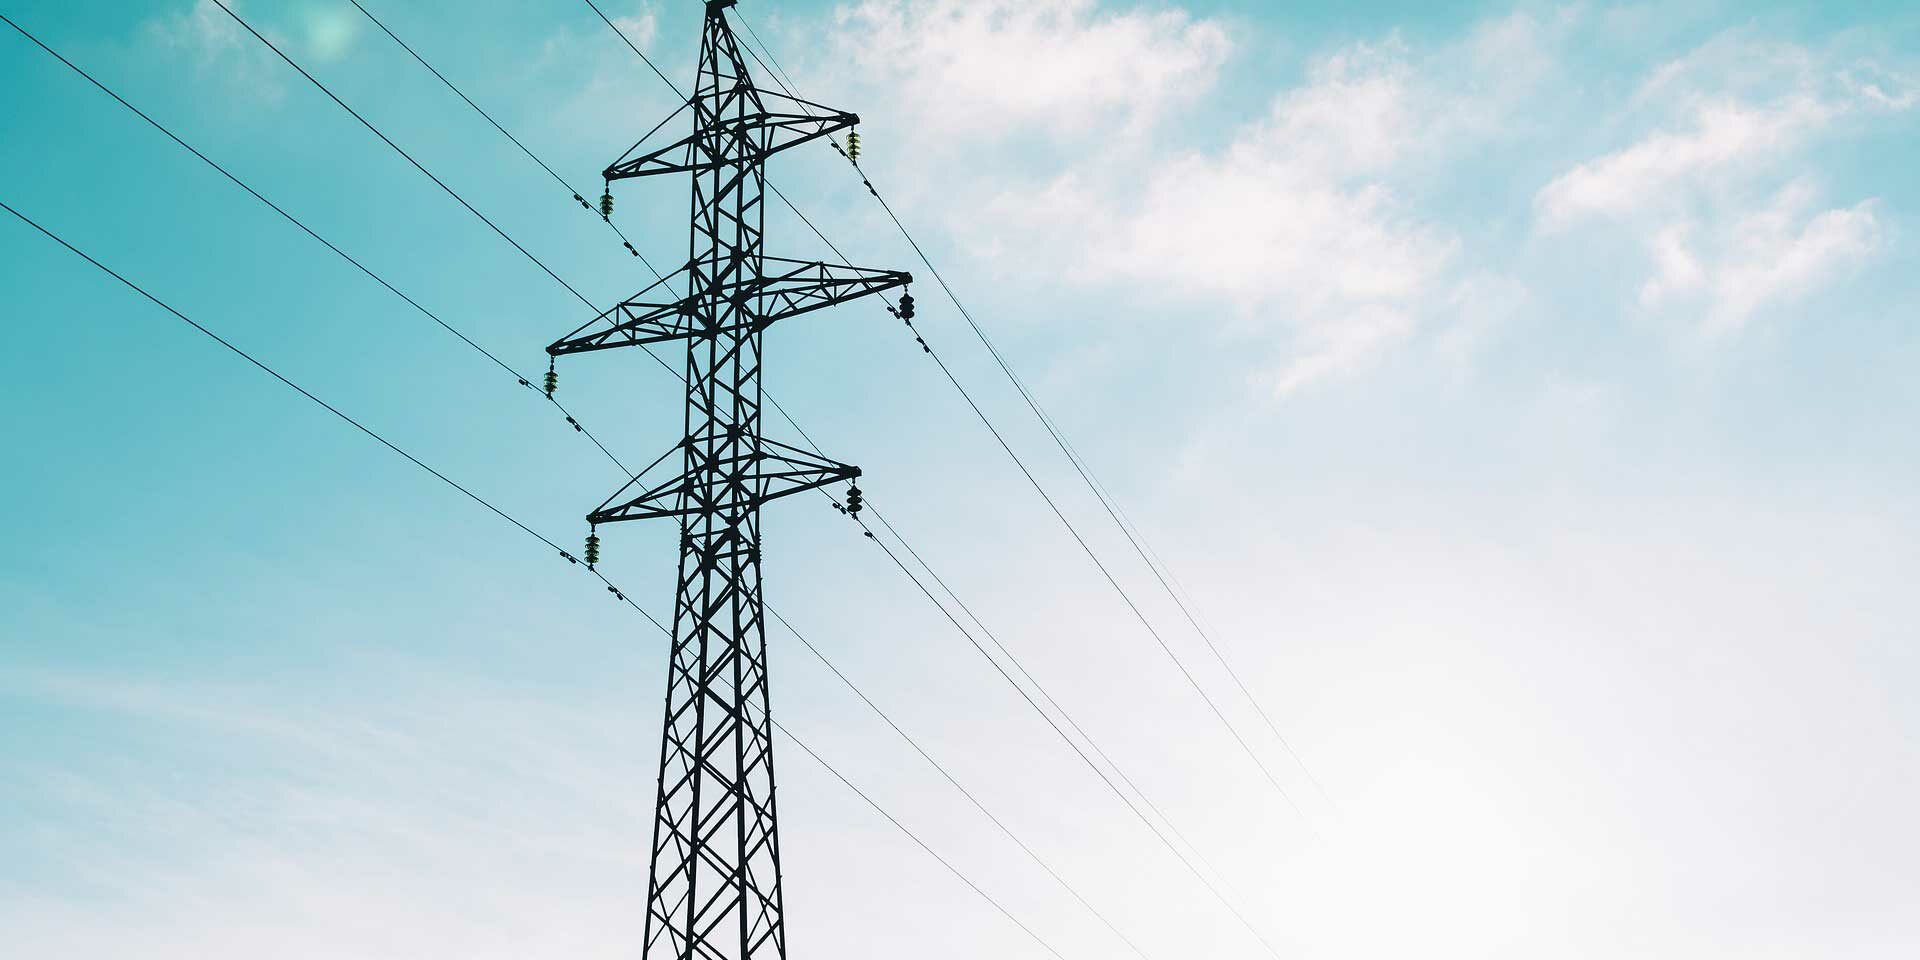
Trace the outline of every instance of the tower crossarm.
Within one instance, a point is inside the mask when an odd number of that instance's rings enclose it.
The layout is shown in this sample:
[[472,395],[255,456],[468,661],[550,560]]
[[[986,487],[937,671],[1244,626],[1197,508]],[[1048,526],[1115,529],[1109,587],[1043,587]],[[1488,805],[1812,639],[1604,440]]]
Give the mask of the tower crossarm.
[[[704,291],[670,303],[644,299],[646,291],[610,309],[546,349],[553,356],[684,339],[692,339],[763,330],[774,322],[910,284],[911,273],[766,257],[761,277],[743,277],[735,272]],[[701,319],[725,315],[733,321],[709,328]],[[710,307],[726,303],[742,309],[718,312]]]
[[[686,267],[596,317],[546,349],[553,356],[673,341],[684,344],[679,372],[687,390],[679,443],[587,515],[592,525],[665,516],[679,528],[680,544],[643,939],[630,954],[653,960],[787,960],[762,575],[760,508],[771,501],[861,477],[859,469],[762,436],[764,332],[773,322],[907,285],[910,274],[766,256],[767,160],[778,153],[854,126],[855,114],[758,88],[726,13],[735,0],[706,0],[699,57],[689,95],[672,115],[602,171],[608,181],[672,173],[688,175],[690,210]],[[849,486],[843,510],[858,514],[862,494]],[[898,314],[912,318],[912,302],[902,293]],[[546,389],[551,396],[558,380],[550,365]],[[612,216],[610,184],[600,209]],[[689,120],[679,134],[661,132]]]
[[[619,489],[587,517],[594,524],[664,517],[684,517],[759,506],[767,502],[861,476],[860,468],[834,461],[786,444],[761,438],[759,451],[716,459],[700,459],[676,476],[650,482],[644,473]],[[704,477],[723,477],[725,482],[709,486]],[[707,445],[689,444],[695,451]]]
[[[718,95],[710,128],[633,157],[619,161],[602,171],[607,181],[654,175],[706,171],[748,162],[762,162],[775,154],[857,125],[858,115],[795,97],[750,88],[743,93],[736,88]],[[750,96],[753,100],[749,109],[737,113],[723,109],[734,96]],[[711,156],[707,151],[716,140],[738,149],[727,156]]]

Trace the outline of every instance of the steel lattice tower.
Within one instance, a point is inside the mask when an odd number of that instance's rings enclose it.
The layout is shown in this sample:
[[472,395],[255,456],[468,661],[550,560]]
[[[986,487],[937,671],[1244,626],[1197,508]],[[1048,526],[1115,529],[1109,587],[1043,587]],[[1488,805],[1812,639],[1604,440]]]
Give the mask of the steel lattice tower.
[[[592,525],[654,517],[678,517],[682,530],[644,944],[647,960],[784,960],[786,955],[761,571],[759,510],[767,501],[858,477],[860,470],[761,436],[762,333],[772,322],[907,284],[909,274],[769,257],[763,252],[765,163],[772,154],[853,126],[856,115],[755,88],[725,14],[735,0],[707,0],[695,93],[674,115],[691,110],[693,132],[671,144],[636,155],[644,141],[604,172],[608,180],[666,174],[693,175],[690,257],[686,265],[547,348],[550,356],[684,340],[687,399],[678,475],[650,479],[646,470],[587,516]],[[668,300],[665,292],[684,283],[685,296]]]

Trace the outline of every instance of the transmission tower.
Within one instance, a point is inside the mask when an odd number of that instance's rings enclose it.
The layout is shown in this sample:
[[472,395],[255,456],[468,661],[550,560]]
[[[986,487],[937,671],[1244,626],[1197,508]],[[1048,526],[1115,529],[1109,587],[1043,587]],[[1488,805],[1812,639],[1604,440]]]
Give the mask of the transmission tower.
[[644,942],[647,960],[783,960],[786,956],[762,587],[759,508],[771,500],[859,477],[861,470],[762,436],[762,333],[774,322],[908,284],[910,274],[771,257],[763,253],[765,164],[773,154],[854,126],[858,116],[755,87],[725,13],[735,0],[707,0],[694,96],[675,113],[692,111],[691,134],[643,153],[644,141],[607,169],[603,213],[610,213],[612,180],[671,174],[693,177],[688,264],[546,348],[551,356],[684,340],[687,399],[678,475],[650,477],[646,470],[587,516],[590,525],[671,516],[682,528]]

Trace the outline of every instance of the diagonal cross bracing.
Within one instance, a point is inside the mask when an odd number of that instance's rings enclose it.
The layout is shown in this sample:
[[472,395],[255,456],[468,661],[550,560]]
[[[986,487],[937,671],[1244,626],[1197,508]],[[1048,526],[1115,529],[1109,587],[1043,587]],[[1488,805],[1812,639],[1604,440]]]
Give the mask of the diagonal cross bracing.
[[678,474],[655,477],[644,471],[588,515],[592,524],[671,516],[682,528],[643,947],[645,960],[784,960],[786,951],[761,569],[759,510],[769,501],[861,475],[858,469],[761,436],[762,334],[771,323],[908,284],[909,274],[771,257],[764,254],[764,164],[772,154],[853,125],[855,115],[756,89],[725,17],[732,0],[708,0],[695,93],[688,103],[694,129],[679,140],[608,167],[607,180],[672,173],[690,175],[693,182],[689,256],[682,269],[548,347],[553,356],[664,342],[684,343],[687,392]]

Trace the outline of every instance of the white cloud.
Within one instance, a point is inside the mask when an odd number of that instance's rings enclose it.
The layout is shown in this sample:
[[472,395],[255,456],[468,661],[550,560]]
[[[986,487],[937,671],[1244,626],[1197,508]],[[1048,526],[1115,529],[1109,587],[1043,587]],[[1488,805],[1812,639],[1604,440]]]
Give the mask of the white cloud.
[[[280,71],[285,68],[264,45],[248,33],[215,0],[195,0],[191,8],[149,21],[145,30],[148,40],[162,49],[190,60],[201,74],[220,74],[229,79],[233,86],[274,103],[285,97],[285,86]],[[273,38],[273,32],[263,27],[262,32]]]
[[1883,228],[1872,201],[1810,214],[1814,193],[1809,184],[1797,183],[1784,188],[1766,207],[1742,217],[1712,233],[1714,227],[1689,220],[1664,226],[1651,240],[1655,272],[1641,288],[1640,303],[1651,308],[1685,305],[1704,310],[1703,328],[1709,333],[1725,333],[1740,330],[1759,308],[1771,303],[1792,301],[1826,285],[1882,247]]
[[1392,175],[1433,129],[1422,113],[1422,92],[1403,48],[1356,46],[1318,62],[1304,85],[1277,96],[1265,118],[1246,126],[1217,152],[1190,151],[1159,161],[1138,185],[1131,165],[1061,176],[1037,191],[1008,191],[991,208],[995,221],[1049,239],[1048,245],[1071,250],[1069,269],[1084,282],[1161,285],[1230,306],[1241,333],[1278,335],[1289,341],[1288,357],[1255,378],[1280,395],[1357,369],[1419,328],[1425,301],[1443,298],[1459,243],[1451,232],[1418,216],[1399,199]]
[[[548,139],[571,138],[605,126],[608,117],[652,118],[673,111],[675,98],[645,64],[590,11],[583,10],[583,17],[576,26],[563,27],[545,39],[530,73],[547,78],[565,93],[549,102],[537,115],[549,128]],[[601,5],[622,35],[641,51],[649,53],[678,87],[685,87],[692,70],[679,68],[675,58],[656,49],[660,24],[653,3],[636,4],[629,13],[621,13],[617,5]],[[603,151],[608,144],[600,141],[596,146]]]
[[1191,114],[1175,107],[1212,99],[1235,32],[1229,23],[1173,10],[1114,9],[1085,0],[1036,3],[869,0],[842,12],[838,50],[873,87],[854,100],[893,105],[871,112],[913,145],[914,169],[898,177],[926,177],[906,202],[929,208],[972,253],[1008,269],[1063,277],[1088,287],[1174,294],[1196,305],[1212,330],[1247,339],[1251,382],[1280,395],[1360,371],[1384,352],[1456,318],[1476,300],[1457,290],[1468,273],[1497,282],[1493,270],[1467,269],[1458,232],[1424,210],[1421,183],[1462,148],[1510,138],[1518,107],[1558,71],[1555,53],[1582,16],[1576,9],[1541,15],[1523,11],[1481,22],[1455,42],[1419,53],[1395,37],[1337,48],[1312,59],[1299,81],[1276,80],[1262,111],[1203,146],[1194,143]]
[[[145,25],[147,40],[164,50],[189,59],[203,74],[218,75],[234,88],[275,103],[285,95],[285,80],[291,69],[213,0],[196,0],[190,8],[156,18]],[[347,55],[368,24],[360,13],[344,3],[303,3],[292,9],[274,9],[272,23],[230,0],[227,6],[292,56],[303,61],[325,62],[338,60]]]
[[1159,117],[1168,107],[1209,90],[1231,47],[1225,27],[1215,21],[1197,20],[1180,10],[1099,12],[1093,0],[868,0],[839,14],[842,24],[840,53],[863,77],[901,85],[897,95],[914,103],[917,111],[936,118],[944,136],[995,136],[1038,125],[1058,132],[1082,132],[1113,122],[1135,130]]
[[1807,48],[1789,44],[1759,43],[1731,34],[1655,70],[1628,108],[1629,115],[1652,114],[1654,121],[1634,142],[1566,170],[1535,194],[1536,222],[1545,235],[1563,233],[1585,224],[1613,224],[1646,250],[1649,274],[1639,289],[1639,304],[1648,310],[1682,310],[1709,334],[1735,332],[1767,306],[1804,297],[1873,255],[1882,246],[1883,228],[1872,198],[1847,206],[1815,211],[1818,192],[1804,154],[1811,146],[1846,133],[1848,121],[1905,109],[1916,103],[1914,86],[1868,62],[1836,65]]
[[1698,106],[1688,130],[1656,132],[1629,147],[1578,165],[1542,188],[1535,202],[1545,227],[1562,227],[1588,216],[1624,216],[1667,201],[1673,191],[1696,188],[1705,177],[1745,164],[1763,162],[1800,142],[1834,117],[1834,106],[1802,93],[1773,104],[1757,106],[1734,101],[1719,101]]
[[[1566,65],[1594,15],[1581,5],[1488,18],[1450,42],[1420,51],[1394,36],[1321,54],[1295,84],[1280,83],[1264,112],[1215,145],[1194,145],[1189,115],[1170,106],[1212,97],[1233,33],[1226,24],[1175,11],[1110,10],[1087,0],[1038,3],[871,0],[840,12],[839,54],[875,85],[861,101],[888,101],[911,149],[922,182],[905,199],[942,217],[970,252],[1004,268],[1062,277],[1083,286],[1175,295],[1218,317],[1213,329],[1248,339],[1253,381],[1281,395],[1357,372],[1396,346],[1427,337],[1461,366],[1492,325],[1471,315],[1496,288],[1501,311],[1535,299],[1484,244],[1497,238],[1502,210],[1480,223],[1449,215],[1455,161],[1493,162],[1521,183],[1516,246],[1550,243],[1576,229],[1612,223],[1646,251],[1648,273],[1624,285],[1648,309],[1697,309],[1715,329],[1736,329],[1769,304],[1807,295],[1879,247],[1883,233],[1871,202],[1783,213],[1772,206],[1807,148],[1873,117],[1914,104],[1916,85],[1884,68],[1730,31],[1653,71],[1628,97],[1583,91]],[[1587,130],[1622,130],[1625,136],[1578,163],[1531,172],[1570,138],[1567,119]]]
[[652,47],[658,31],[657,17],[650,7],[643,7],[639,12],[626,16],[617,16],[612,18],[616,27],[629,41],[642,50]]

